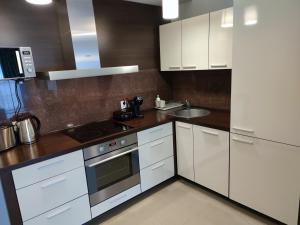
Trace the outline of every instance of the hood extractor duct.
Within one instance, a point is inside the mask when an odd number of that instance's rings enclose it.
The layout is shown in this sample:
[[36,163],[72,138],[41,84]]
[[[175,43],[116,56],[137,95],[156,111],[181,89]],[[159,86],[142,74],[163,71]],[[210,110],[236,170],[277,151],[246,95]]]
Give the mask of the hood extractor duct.
[[136,65],[131,66],[109,67],[105,68],[101,68],[101,63],[99,51],[98,41],[95,20],[93,5],[93,0],[66,0],[67,5],[67,9],[70,27],[71,31],[73,48],[76,66],[76,70],[49,71],[47,72],[38,73],[38,77],[43,79],[52,80],[58,80],[78,78],[101,76],[110,75],[130,73],[134,73],[139,71],[139,67]]

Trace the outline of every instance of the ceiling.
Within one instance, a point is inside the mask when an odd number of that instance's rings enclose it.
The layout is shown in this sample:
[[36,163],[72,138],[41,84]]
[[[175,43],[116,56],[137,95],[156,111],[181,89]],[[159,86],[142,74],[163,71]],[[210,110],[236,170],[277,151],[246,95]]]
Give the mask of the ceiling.
[[162,4],[162,0],[124,0],[126,1],[135,2],[143,4],[147,4],[152,5],[161,6]]

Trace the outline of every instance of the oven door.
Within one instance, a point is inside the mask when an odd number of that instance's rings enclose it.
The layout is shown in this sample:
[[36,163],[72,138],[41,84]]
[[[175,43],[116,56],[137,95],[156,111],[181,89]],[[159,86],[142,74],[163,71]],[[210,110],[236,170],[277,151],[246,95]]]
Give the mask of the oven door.
[[20,49],[16,48],[0,48],[0,80],[3,79],[7,79],[24,78],[24,71],[23,69],[21,56]]
[[86,171],[90,202],[91,206],[94,206],[107,199],[130,188],[140,184],[139,164],[139,160],[138,149],[137,145],[133,145],[106,154],[89,160],[85,162]]

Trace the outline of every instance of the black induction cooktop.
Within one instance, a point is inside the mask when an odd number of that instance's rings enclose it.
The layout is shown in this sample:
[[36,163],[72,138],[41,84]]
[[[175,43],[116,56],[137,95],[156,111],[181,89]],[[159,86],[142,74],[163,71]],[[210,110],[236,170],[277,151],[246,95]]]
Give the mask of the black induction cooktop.
[[131,127],[124,125],[116,123],[113,121],[106,121],[102,122],[93,122],[82,126],[71,128],[65,131],[65,134],[78,141],[81,143],[87,142],[101,137],[107,136],[129,130]]

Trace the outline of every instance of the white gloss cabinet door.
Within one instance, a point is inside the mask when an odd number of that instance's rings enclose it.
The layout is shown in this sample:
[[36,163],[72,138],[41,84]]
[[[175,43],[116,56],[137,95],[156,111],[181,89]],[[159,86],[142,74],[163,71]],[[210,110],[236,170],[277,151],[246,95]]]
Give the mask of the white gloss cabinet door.
[[195,182],[221,194],[228,197],[229,161],[229,132],[222,131],[193,125],[194,141],[194,158],[195,178]]
[[230,197],[231,199],[287,224],[292,225],[297,225],[300,190],[300,148],[245,136],[233,134],[231,135],[230,152]]
[[300,106],[299,102],[300,90],[299,86],[300,82],[299,68],[300,50],[299,40],[300,40],[300,0],[289,0],[285,1],[279,0],[234,0],[234,7],[233,59],[232,82],[231,121],[231,132],[293,145],[300,146]]
[[161,65],[161,69],[162,71],[166,71],[181,70],[181,53],[182,55],[181,48],[181,21],[177,21],[179,22],[170,23],[163,25],[161,25],[159,29],[160,31],[160,51]]
[[232,44],[233,22],[233,7],[228,8],[210,13],[210,24],[209,47],[209,69],[232,69]]
[[176,122],[176,134],[177,156],[177,161],[178,173],[179,175],[188,179],[194,181],[194,159],[193,138],[193,128],[191,124],[184,123],[180,122]]
[[208,70],[208,59],[209,51],[208,47],[209,29],[209,14],[199,16],[188,19],[182,20],[182,70]]

